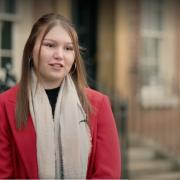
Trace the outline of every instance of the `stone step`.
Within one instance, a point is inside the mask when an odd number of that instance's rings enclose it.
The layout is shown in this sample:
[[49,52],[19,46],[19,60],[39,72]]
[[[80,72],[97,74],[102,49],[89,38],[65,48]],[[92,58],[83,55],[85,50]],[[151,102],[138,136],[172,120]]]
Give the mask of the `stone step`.
[[166,158],[162,156],[163,157],[158,156],[156,151],[153,148],[145,146],[144,147],[142,143],[133,143],[133,146],[132,144],[133,140],[130,144],[128,151],[128,176],[129,180],[180,180],[180,172],[177,168],[173,163],[173,162]]
[[155,152],[154,152],[150,149],[146,147],[132,147],[134,148],[130,148],[128,151],[128,160],[133,162],[135,161],[150,160],[154,159],[155,157]]
[[140,177],[146,175],[161,173],[170,172],[174,169],[173,168],[172,163],[166,160],[151,160],[147,161],[148,160],[144,161],[130,161],[128,164],[128,168],[129,176],[132,177]]
[[172,172],[174,171],[170,172],[160,173],[150,175],[146,175],[139,177],[135,178],[133,177],[131,178],[130,176],[129,180],[180,180],[180,172]]

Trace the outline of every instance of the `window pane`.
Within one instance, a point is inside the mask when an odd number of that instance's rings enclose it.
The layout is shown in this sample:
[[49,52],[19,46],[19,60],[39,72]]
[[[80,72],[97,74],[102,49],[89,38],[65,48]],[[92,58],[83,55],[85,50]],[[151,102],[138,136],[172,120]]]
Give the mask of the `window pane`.
[[159,67],[157,64],[143,64],[141,67],[141,81],[142,85],[149,85],[158,84],[160,82]]
[[4,68],[10,70],[12,69],[12,59],[9,57],[1,57],[1,68]]
[[163,27],[165,3],[166,0],[142,0],[142,20],[141,24],[142,34],[141,58],[140,63],[140,69],[141,81],[142,85],[150,85],[162,83],[161,79],[160,64],[161,54],[163,39],[163,33],[164,29]]
[[162,30],[163,26],[163,18],[164,0],[143,0],[142,3],[142,24],[144,29],[155,30]]
[[11,49],[12,47],[12,22],[4,21],[3,20],[2,25],[1,37],[2,39],[1,44],[1,48],[4,49]]
[[143,58],[150,58],[157,59],[161,57],[159,57],[161,42],[162,40],[160,38],[156,38],[146,37],[144,38],[143,39],[142,46],[141,50],[142,48],[142,54]]
[[10,13],[14,14],[16,11],[16,1],[14,0],[0,0],[0,13],[9,13],[12,14]]
[[161,49],[160,49],[162,44],[162,40],[158,38],[150,38],[148,37],[143,39],[142,48],[142,54],[141,65],[140,70],[141,68],[142,84],[144,85],[148,85],[152,84],[159,83],[160,74],[159,69],[160,61],[159,63],[160,57],[160,53]]
[[0,13],[3,13],[5,8],[5,0],[0,0]]

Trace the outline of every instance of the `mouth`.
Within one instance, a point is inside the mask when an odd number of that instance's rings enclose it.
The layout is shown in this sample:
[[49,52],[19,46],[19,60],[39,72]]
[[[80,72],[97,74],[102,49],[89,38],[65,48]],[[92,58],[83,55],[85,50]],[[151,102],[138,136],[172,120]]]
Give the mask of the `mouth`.
[[64,65],[59,63],[51,63],[49,64],[53,69],[58,70],[59,70],[64,67]]

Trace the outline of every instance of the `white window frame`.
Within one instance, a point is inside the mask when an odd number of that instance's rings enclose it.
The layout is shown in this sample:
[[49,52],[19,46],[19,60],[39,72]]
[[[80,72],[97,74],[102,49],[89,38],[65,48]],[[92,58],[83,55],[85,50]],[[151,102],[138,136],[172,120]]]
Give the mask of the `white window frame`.
[[[164,7],[163,12],[164,10],[163,20],[164,18],[163,26],[161,30],[152,29],[148,29],[144,28],[144,24],[140,24],[141,32],[141,40],[143,40],[143,38],[156,38],[160,40],[162,44],[160,47],[159,52],[160,55],[158,61],[159,64],[157,64],[159,69],[160,77],[162,77],[162,79],[157,82],[153,82],[145,85],[143,84],[140,85],[140,92],[139,97],[141,105],[145,108],[156,108],[169,107],[173,107],[178,105],[178,99],[177,95],[173,92],[172,83],[174,74],[173,73],[174,68],[175,64],[173,60],[171,59],[175,59],[173,48],[173,38],[168,36],[167,24],[168,26],[170,25],[165,23],[167,23],[167,9],[169,5],[168,3],[167,5],[167,0],[164,0]],[[141,72],[143,62],[144,63],[148,63],[142,57],[142,52],[140,52],[140,61],[139,66]],[[166,72],[169,64],[171,68],[167,74]],[[167,47],[168,46],[171,48],[167,49]],[[167,53],[170,55],[172,56],[168,56]],[[172,31],[171,34],[173,34]]]

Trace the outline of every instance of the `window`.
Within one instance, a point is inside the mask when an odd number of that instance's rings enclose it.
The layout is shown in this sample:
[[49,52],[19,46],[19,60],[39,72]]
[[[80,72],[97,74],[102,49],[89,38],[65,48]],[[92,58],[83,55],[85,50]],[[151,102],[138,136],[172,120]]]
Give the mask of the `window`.
[[16,8],[15,7],[16,3],[15,0],[0,0],[0,12],[3,13],[15,14],[16,12]]
[[141,31],[141,37],[140,60],[139,66],[140,72],[140,81],[141,86],[140,93],[141,102],[144,107],[154,107],[171,106],[177,104],[177,99],[174,95],[172,89],[171,83],[168,76],[174,76],[168,69],[169,68],[164,69],[170,62],[172,67],[173,52],[169,49],[168,53],[172,55],[171,58],[171,62],[166,55],[167,51],[165,50],[165,46],[168,47],[171,40],[166,36],[167,26],[167,19],[169,8],[168,10],[167,0],[142,0],[141,13],[141,23],[140,27]]
[[5,79],[6,78],[1,76],[5,76],[5,74],[9,68],[12,68],[13,64],[13,41],[13,29],[15,21],[16,9],[16,1],[14,0],[0,0],[0,80],[4,81]]

